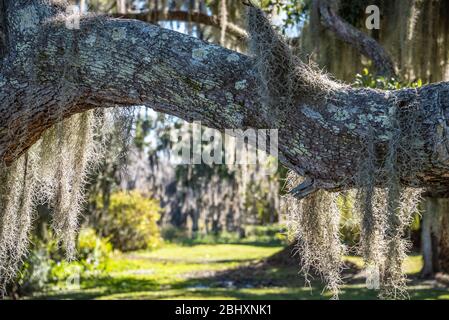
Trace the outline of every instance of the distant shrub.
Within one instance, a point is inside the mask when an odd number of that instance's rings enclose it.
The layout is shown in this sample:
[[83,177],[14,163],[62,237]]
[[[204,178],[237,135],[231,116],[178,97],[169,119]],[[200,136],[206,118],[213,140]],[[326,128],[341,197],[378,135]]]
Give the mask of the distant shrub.
[[80,230],[76,246],[77,252],[76,261],[66,261],[65,259],[58,257],[58,251],[51,252],[53,263],[50,273],[51,280],[56,281],[64,280],[73,275],[75,272],[84,277],[88,277],[93,274],[97,273],[101,273],[106,270],[108,261],[112,253],[112,244],[105,238],[99,237],[93,228],[84,228]]
[[273,244],[277,244],[279,245],[288,243],[286,232],[286,228],[284,225],[276,224],[269,225],[250,225],[245,227],[245,232],[246,236],[244,241],[249,242],[260,243]]
[[364,68],[361,74],[356,74],[354,85],[357,87],[366,87],[378,89],[389,90],[394,90],[404,88],[417,88],[422,87],[423,83],[421,79],[411,82],[398,81],[397,79],[393,78],[388,78],[381,76],[377,76],[369,71],[367,68]]
[[190,242],[197,244],[222,244],[237,243],[241,242],[241,240],[238,233],[236,232],[232,232],[222,231],[218,233],[201,234],[197,234],[193,239],[190,239]]
[[112,252],[112,245],[107,238],[100,238],[96,233],[94,229],[90,228],[86,228],[81,230],[78,237],[77,249],[78,251],[78,258],[83,264],[85,268],[89,270],[93,270],[104,269],[110,256]]
[[54,263],[50,258],[48,248],[42,243],[37,243],[34,250],[31,250],[26,260],[23,264],[16,280],[14,284],[12,284],[8,291],[11,295],[17,297],[30,294],[36,291],[43,291],[50,279],[50,273]]
[[[160,208],[159,203],[155,200],[146,198],[140,193],[136,191],[126,192],[120,191],[112,194],[107,212],[101,220],[99,227],[103,235],[109,239],[113,247],[123,252],[142,249],[151,249],[157,247],[161,242],[160,232],[157,223],[160,217]],[[102,210],[102,201],[97,201],[98,208]]]
[[240,232],[235,231],[235,232],[222,231],[218,233],[207,233],[209,234],[198,233],[193,237],[189,237],[186,230],[171,225],[167,226],[162,229],[162,235],[163,239],[170,242],[188,244],[234,244],[257,243],[269,245],[280,245],[288,243],[285,235],[286,231],[284,226],[276,224],[263,226],[253,225],[248,225],[243,227],[245,236],[243,238]]
[[188,234],[187,230],[175,226],[171,224],[162,227],[161,231],[161,235],[164,240],[171,242],[175,242],[181,239],[185,239],[188,238]]
[[347,245],[350,250],[358,244],[360,240],[360,228],[358,218],[355,212],[355,201],[354,196],[350,193],[342,193],[337,199],[337,205],[339,209],[341,215],[340,224],[340,235],[343,242]]
[[34,245],[23,264],[16,280],[12,286],[8,291],[17,297],[31,294],[35,292],[44,291],[50,283],[55,283],[65,280],[74,275],[75,271],[79,276],[87,277],[94,273],[105,272],[109,258],[112,252],[112,244],[106,239],[99,237],[93,229],[88,228],[80,230],[77,243],[77,260],[71,262],[65,260],[63,251],[58,245],[57,241],[53,240],[45,241],[35,238],[33,240]]

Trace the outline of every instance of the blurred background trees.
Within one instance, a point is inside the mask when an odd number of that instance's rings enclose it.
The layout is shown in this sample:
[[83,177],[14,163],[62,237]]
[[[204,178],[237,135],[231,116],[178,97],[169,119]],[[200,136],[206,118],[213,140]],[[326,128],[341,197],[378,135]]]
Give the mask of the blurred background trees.
[[[172,144],[170,132],[185,125],[183,121],[136,106],[131,112],[135,114],[133,123],[127,122],[128,117],[118,118],[116,131],[105,144],[107,154],[99,168],[92,173],[88,187],[89,197],[79,238],[80,266],[88,272],[101,267],[112,248],[123,251],[153,248],[161,244],[162,238],[168,241],[204,239],[212,238],[232,241],[257,234],[257,226],[282,224],[281,198],[287,169],[280,166],[275,174],[266,175],[262,164],[250,166],[208,165],[174,165],[169,157]],[[425,83],[449,80],[449,2],[444,0],[395,0],[339,0],[333,4],[342,18],[378,41],[390,55],[397,67],[398,79],[392,79],[376,76],[372,62],[351,45],[341,40],[321,23],[317,0],[263,0],[260,5],[272,16],[272,20],[302,58],[315,63],[338,79],[355,85],[391,89],[407,86],[419,86]],[[246,52],[245,7],[240,0],[71,0],[84,11],[142,20],[194,36],[242,52]],[[424,259],[423,276],[430,277],[439,272],[449,272],[449,210],[447,200],[434,198],[431,194],[426,194],[409,234],[417,251],[422,251]],[[31,287],[38,287],[62,267],[57,262],[61,257],[59,250],[51,240],[47,226],[49,209],[42,205],[39,211],[39,226],[35,231],[35,246],[12,293],[19,294]],[[351,246],[357,243],[359,230],[355,228],[352,204],[352,194],[341,196],[339,205],[343,217],[341,232],[347,244]],[[375,4],[381,11],[381,29],[368,30],[365,26],[365,7]],[[275,227],[275,233],[283,231],[282,227]]]

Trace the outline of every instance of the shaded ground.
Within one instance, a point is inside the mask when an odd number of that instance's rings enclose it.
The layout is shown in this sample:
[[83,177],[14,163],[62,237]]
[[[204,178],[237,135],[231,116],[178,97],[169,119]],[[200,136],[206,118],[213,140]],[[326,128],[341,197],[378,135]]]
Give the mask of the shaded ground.
[[[304,287],[304,279],[298,274],[299,268],[286,254],[279,255],[283,247],[273,246],[230,244],[218,244],[214,245],[194,245],[190,246],[170,245],[152,252],[136,252],[129,254],[118,254],[113,257],[106,273],[81,280],[79,289],[67,289],[64,281],[47,292],[35,295],[35,298],[62,299],[285,299],[328,299],[331,295],[326,292],[322,294],[322,287],[319,280],[313,280],[310,287]],[[412,299],[449,299],[449,290],[446,283],[432,281],[420,281],[416,275],[421,266],[421,256],[411,256],[404,267],[410,276],[409,292]],[[376,299],[376,292],[365,288],[365,280],[360,272],[361,260],[355,257],[347,257],[348,268],[345,272],[346,283],[342,289],[341,299]]]

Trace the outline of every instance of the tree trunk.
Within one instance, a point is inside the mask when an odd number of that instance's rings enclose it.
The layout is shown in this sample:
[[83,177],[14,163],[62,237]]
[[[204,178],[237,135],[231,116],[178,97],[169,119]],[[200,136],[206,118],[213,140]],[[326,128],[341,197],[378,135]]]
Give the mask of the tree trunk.
[[425,203],[425,210],[422,216],[421,229],[421,247],[423,258],[424,263],[423,268],[420,275],[424,278],[430,278],[434,276],[436,266],[434,264],[433,252],[432,229],[432,221],[437,213],[438,207],[438,199],[434,198],[426,198]]
[[79,0],[79,4],[80,10],[82,13],[86,13],[88,10],[88,0]]
[[[333,190],[353,188],[366,138],[372,134],[378,159],[382,161],[392,133],[391,112],[413,110],[419,115],[418,122],[422,130],[420,141],[424,156],[415,182],[410,176],[401,176],[402,184],[426,188],[441,196],[449,192],[449,149],[447,121],[449,117],[449,83],[432,84],[421,88],[386,91],[353,88],[326,80],[297,62],[305,72],[298,81],[303,86],[298,90],[296,106],[281,112],[275,112],[262,103],[258,94],[253,61],[250,57],[199,40],[192,37],[137,21],[92,17],[82,18],[80,29],[68,28],[64,19],[65,8],[59,4],[52,4],[45,0],[1,0],[4,7],[1,21],[5,21],[6,48],[0,75],[0,162],[9,165],[37,141],[45,130],[64,118],[94,108],[141,105],[191,121],[202,121],[203,125],[221,130],[230,129],[279,129],[279,161],[300,174],[311,178],[314,188]],[[319,89],[310,97],[304,97],[317,84]],[[385,181],[379,177],[377,184],[382,185]]]
[[449,273],[449,199],[440,199],[441,212],[438,215],[438,228],[436,228],[438,232],[435,238],[435,242],[437,247],[436,251],[438,255],[437,257],[438,261],[438,271],[440,272]]
[[190,216],[192,221],[192,231],[191,229],[193,239],[196,238],[199,234],[199,221],[200,211],[196,209],[192,209],[190,212]]
[[424,263],[421,275],[424,278],[433,278],[436,273],[440,272],[449,273],[449,199],[445,198],[439,198],[429,197],[425,199],[426,206],[422,217],[421,234],[422,251]]
[[117,0],[117,10],[118,14],[126,14],[127,12],[127,7],[126,0]]

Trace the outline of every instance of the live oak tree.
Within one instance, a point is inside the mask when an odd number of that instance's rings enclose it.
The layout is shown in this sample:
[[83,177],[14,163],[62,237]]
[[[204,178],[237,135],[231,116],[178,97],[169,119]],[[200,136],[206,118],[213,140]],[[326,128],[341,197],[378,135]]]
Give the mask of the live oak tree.
[[[340,258],[344,250],[338,239],[338,211],[336,205],[336,192],[356,188],[362,228],[361,251],[373,276],[378,276],[383,293],[389,297],[400,297],[404,280],[401,269],[406,247],[403,234],[415,207],[418,191],[423,189],[435,196],[445,197],[448,192],[448,132],[449,83],[437,83],[414,89],[387,91],[354,88],[334,81],[294,56],[283,40],[273,29],[262,11],[248,3],[248,29],[252,56],[247,56],[188,36],[139,21],[89,15],[82,17],[79,28],[74,28],[74,16],[68,16],[63,1],[29,0],[1,0],[0,5],[1,54],[0,91],[0,273],[0,286],[12,278],[25,252],[34,203],[49,202],[54,209],[53,227],[66,246],[68,253],[72,253],[85,173],[95,162],[101,152],[101,142],[110,131],[111,108],[141,105],[191,121],[195,120],[215,129],[275,128],[279,130],[279,160],[296,174],[291,180],[292,198],[289,202],[292,229],[298,241],[305,269],[315,267],[334,294],[338,294]],[[386,74],[394,73],[393,65],[381,47],[340,19],[326,1],[318,1],[323,23],[374,61],[379,71]]]

